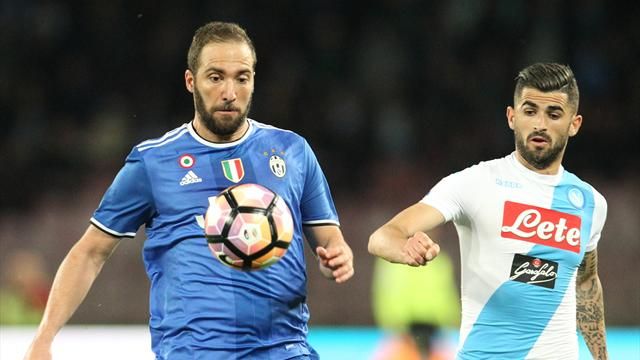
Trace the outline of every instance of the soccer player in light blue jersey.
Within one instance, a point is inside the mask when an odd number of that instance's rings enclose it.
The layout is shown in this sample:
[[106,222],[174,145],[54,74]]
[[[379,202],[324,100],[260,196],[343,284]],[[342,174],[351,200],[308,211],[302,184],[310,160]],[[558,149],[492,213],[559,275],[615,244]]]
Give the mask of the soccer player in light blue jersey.
[[[153,350],[157,359],[315,359],[319,357],[307,341],[308,308],[306,302],[306,273],[302,239],[308,241],[317,256],[322,274],[340,284],[354,276],[353,255],[340,230],[338,218],[326,179],[310,146],[300,135],[247,118],[254,88],[256,56],[252,42],[243,29],[232,23],[212,22],[197,30],[188,53],[188,68],[185,73],[186,89],[193,94],[195,113],[193,120],[156,139],[145,141],[134,147],[122,168],[105,194],[85,233],[70,251],[58,270],[42,321],[26,357],[30,359],[50,359],[53,338],[81,303],[105,262],[123,238],[132,238],[142,224],[148,238],[144,241],[143,257],[150,283],[150,327]],[[295,228],[294,237],[285,256],[275,264],[259,271],[245,272],[227,267],[213,258],[203,232],[202,221],[209,199],[233,184],[258,183],[271,189],[283,198],[291,209]]]
[[578,359],[578,341],[576,329],[580,330],[594,358],[607,359],[607,353],[602,290],[597,270],[597,247],[606,218],[607,204],[603,196],[591,186],[563,168],[562,161],[569,137],[576,136],[582,124],[582,116],[578,114],[579,91],[573,73],[568,66],[552,63],[537,63],[522,70],[516,79],[514,105],[507,108],[506,114],[509,127],[514,131],[515,151],[502,158],[482,162],[446,177],[433,187],[421,201],[401,212],[371,235],[369,243],[371,253],[393,262],[416,266],[425,265],[439,253],[439,245],[425,233],[449,221],[453,221],[459,236],[461,253],[462,317],[457,358],[463,360]]

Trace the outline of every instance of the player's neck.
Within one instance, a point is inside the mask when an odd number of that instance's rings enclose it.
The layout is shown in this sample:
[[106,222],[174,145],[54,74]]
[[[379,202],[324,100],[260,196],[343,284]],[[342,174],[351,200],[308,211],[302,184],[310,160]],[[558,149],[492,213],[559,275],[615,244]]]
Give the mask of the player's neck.
[[520,154],[517,150],[515,153],[517,161],[519,162],[528,169],[539,174],[544,175],[557,175],[560,169],[562,161],[563,155],[564,154],[560,154],[557,159],[550,164],[550,165],[545,168],[541,169],[536,168],[520,155]]
[[215,133],[205,126],[201,118],[196,115],[192,121],[193,127],[197,135],[207,141],[215,143],[226,143],[235,141],[241,138],[245,135],[249,128],[249,121],[245,118],[242,124],[236,131],[231,134],[227,135],[220,135]]

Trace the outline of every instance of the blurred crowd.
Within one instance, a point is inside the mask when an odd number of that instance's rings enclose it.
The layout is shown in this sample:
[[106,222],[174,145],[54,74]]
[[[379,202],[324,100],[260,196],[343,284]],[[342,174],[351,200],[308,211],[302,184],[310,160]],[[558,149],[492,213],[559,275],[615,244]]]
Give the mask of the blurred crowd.
[[[636,107],[640,103],[639,70],[640,27],[634,18],[638,5],[601,0],[541,1],[511,0],[476,1],[472,0],[434,1],[405,0],[351,1],[190,1],[186,2],[13,0],[0,2],[0,112],[0,149],[2,154],[0,211],[1,261],[7,262],[11,250],[27,248],[44,256],[46,270],[51,273],[86,226],[88,218],[132,146],[147,138],[156,137],[192,118],[192,99],[183,86],[186,54],[194,29],[210,20],[238,21],[254,40],[258,58],[256,84],[251,118],[304,134],[317,153],[333,191],[345,233],[356,254],[357,275],[353,286],[339,288],[320,279],[310,270],[310,300],[313,323],[372,324],[371,305],[356,294],[370,292],[373,261],[365,252],[368,234],[397,211],[418,200],[441,177],[482,160],[503,156],[513,149],[513,136],[506,124],[505,107],[511,104],[515,74],[525,65],[543,60],[571,64],[581,89],[580,113],[586,118],[579,135],[571,140],[564,166],[596,186],[609,200],[609,218],[600,247],[600,263],[608,320],[615,325],[640,324],[637,279],[625,269],[640,262],[639,223],[640,174],[638,168],[640,121]],[[145,322],[147,288],[139,255],[140,239],[119,249],[90,296],[94,296],[76,316],[76,321]],[[343,300],[340,305],[325,300],[338,294]],[[120,296],[126,295],[133,306],[122,307]],[[448,241],[452,255],[458,250],[455,241]],[[120,307],[109,308],[111,302],[120,302]]]

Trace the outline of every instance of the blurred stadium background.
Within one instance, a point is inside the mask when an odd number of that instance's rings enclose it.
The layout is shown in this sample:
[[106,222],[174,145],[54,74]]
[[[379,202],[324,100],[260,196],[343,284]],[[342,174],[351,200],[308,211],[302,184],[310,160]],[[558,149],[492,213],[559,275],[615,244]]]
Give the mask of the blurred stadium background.
[[[638,166],[640,123],[637,107],[640,102],[640,27],[637,23],[638,4],[596,0],[555,1],[496,0],[260,1],[103,1],[9,0],[0,2],[0,114],[1,183],[0,220],[2,287],[32,271],[24,262],[13,266],[11,255],[24,249],[42,260],[40,278],[49,282],[64,255],[85,229],[92,211],[133,145],[192,119],[192,101],[183,84],[186,54],[194,29],[210,20],[238,21],[254,40],[258,55],[256,86],[251,118],[304,134],[317,153],[333,191],[344,232],[355,253],[357,272],[350,284],[340,287],[322,279],[312,264],[309,269],[309,299],[312,327],[340,337],[339,329],[356,327],[377,339],[369,298],[373,260],[365,251],[369,233],[398,211],[420,199],[439,178],[482,160],[503,156],[514,148],[503,112],[512,101],[513,79],[519,69],[535,61],[556,61],[572,65],[581,89],[581,112],[586,119],[579,135],[570,141],[565,167],[593,184],[609,201],[609,216],[599,248],[600,275],[604,288],[607,325],[627,333],[627,344],[640,359],[640,288],[635,268],[640,262],[640,174]],[[91,324],[145,324],[148,318],[147,301],[148,284],[139,253],[144,237],[123,241],[71,323],[81,326]],[[454,232],[449,227],[440,243],[453,254],[458,250]],[[12,328],[2,328],[1,347],[6,350]]]

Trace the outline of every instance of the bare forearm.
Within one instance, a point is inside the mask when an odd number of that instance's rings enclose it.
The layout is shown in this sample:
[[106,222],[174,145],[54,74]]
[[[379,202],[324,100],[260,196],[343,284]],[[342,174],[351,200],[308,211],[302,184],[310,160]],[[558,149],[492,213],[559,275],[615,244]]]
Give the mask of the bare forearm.
[[601,284],[598,275],[588,278],[577,286],[577,324],[590,351],[595,360],[608,359],[606,343],[606,337],[604,313],[604,307]]
[[60,266],[54,280],[45,311],[37,334],[38,338],[47,341],[51,341],[55,335],[74,313],[85,297],[98,274],[104,262],[100,262],[81,255],[76,245],[69,253]]
[[383,226],[372,234],[369,239],[368,250],[371,254],[379,257],[394,263],[405,263],[405,255],[402,250],[407,238],[401,231],[390,226]]
[[[417,203],[399,213],[388,222],[373,233],[369,239],[368,250],[371,254],[382,258],[390,262],[406,264],[414,266],[424,265],[422,257],[425,255],[424,250],[418,248],[428,244],[417,244],[424,241],[417,241],[415,245],[421,245],[417,248],[411,249],[411,244],[407,247],[409,242],[419,233],[423,233],[431,230],[445,223],[445,217],[436,209],[423,203]],[[422,234],[419,238],[426,238]],[[437,251],[430,255],[435,256]],[[428,255],[426,260],[431,260]]]
[[71,317],[85,297],[105,262],[118,245],[119,240],[90,225],[82,238],[73,246],[60,266],[54,280],[45,311],[37,333],[34,342],[50,343],[55,335],[60,329]]

